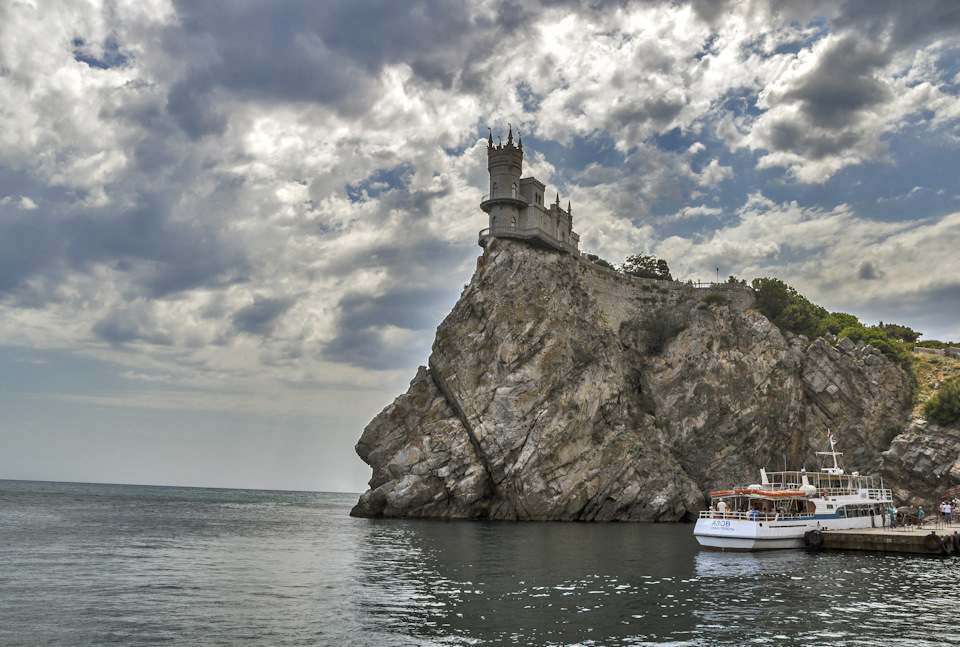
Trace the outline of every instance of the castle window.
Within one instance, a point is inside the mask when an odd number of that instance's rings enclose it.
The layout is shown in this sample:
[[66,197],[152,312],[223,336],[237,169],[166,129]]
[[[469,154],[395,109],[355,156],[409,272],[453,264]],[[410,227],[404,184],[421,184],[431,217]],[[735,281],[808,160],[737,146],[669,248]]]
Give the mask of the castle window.
[[497,183],[493,183],[491,194],[491,198],[496,198],[498,193],[498,187]]
[[512,228],[516,228],[516,218],[514,217],[515,218],[511,218],[511,226]]
[[517,195],[517,187],[516,183],[514,183],[511,188],[511,197],[516,199]]

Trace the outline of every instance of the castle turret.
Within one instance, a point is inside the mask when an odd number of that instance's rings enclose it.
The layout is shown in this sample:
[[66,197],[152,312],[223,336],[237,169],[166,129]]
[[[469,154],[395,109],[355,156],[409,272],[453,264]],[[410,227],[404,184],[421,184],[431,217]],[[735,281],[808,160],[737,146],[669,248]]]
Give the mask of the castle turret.
[[517,228],[520,219],[521,211],[527,207],[527,200],[520,194],[520,182],[523,154],[522,141],[515,145],[513,140],[512,125],[510,128],[506,144],[493,145],[492,130],[488,142],[488,168],[490,179],[490,191],[481,204],[481,209],[490,215],[490,228],[510,227]]

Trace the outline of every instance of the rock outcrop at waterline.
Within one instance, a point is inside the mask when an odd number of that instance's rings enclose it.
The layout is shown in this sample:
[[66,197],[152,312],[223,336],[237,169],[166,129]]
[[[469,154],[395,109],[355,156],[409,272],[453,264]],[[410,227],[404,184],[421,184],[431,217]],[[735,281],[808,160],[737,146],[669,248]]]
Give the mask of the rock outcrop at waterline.
[[574,257],[507,240],[491,239],[457,305],[439,327],[427,367],[421,367],[408,389],[367,426],[355,449],[374,472],[368,487],[351,513],[357,516],[539,520],[678,520],[696,515],[711,488],[756,481],[758,467],[820,467],[815,452],[824,445],[828,428],[839,438],[849,470],[875,471],[894,431],[903,424],[909,391],[905,375],[893,364],[868,348],[839,348],[826,341],[785,335],[754,309],[752,289],[732,284],[713,290],[721,295],[704,300],[706,290],[675,283],[642,282],[584,263]]

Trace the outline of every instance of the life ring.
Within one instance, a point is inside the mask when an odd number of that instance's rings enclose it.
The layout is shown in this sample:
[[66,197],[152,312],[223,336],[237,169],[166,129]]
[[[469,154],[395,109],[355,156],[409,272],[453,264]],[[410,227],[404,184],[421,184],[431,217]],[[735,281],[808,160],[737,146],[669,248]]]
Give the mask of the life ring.
[[934,532],[929,535],[925,536],[923,541],[923,545],[925,549],[931,552],[938,552],[942,551],[940,539]]
[[811,548],[819,548],[823,546],[824,541],[822,533],[820,530],[813,530],[811,531],[807,531],[804,535],[804,541],[805,545]]

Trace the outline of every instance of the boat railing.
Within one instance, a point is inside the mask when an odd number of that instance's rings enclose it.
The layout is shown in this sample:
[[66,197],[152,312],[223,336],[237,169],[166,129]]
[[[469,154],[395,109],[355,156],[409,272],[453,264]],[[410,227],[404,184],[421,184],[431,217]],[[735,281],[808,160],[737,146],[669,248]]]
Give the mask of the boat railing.
[[727,511],[723,513],[708,510],[706,511],[700,511],[699,519],[717,519],[736,520],[759,521],[776,521],[788,519],[799,519],[812,518],[814,515],[807,513],[781,513]]
[[861,489],[854,494],[859,494],[860,499],[871,500],[892,501],[892,491],[889,489],[872,488],[868,489]]

